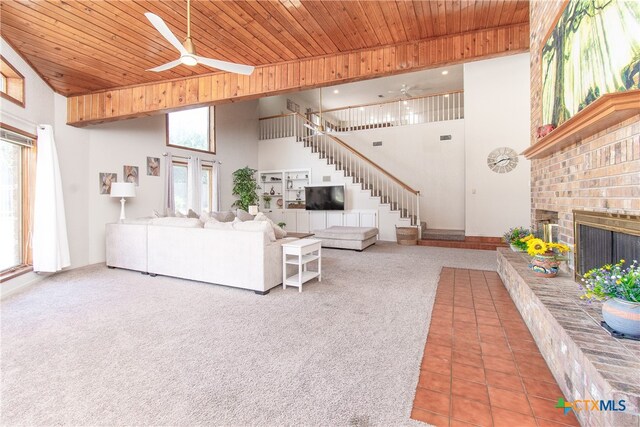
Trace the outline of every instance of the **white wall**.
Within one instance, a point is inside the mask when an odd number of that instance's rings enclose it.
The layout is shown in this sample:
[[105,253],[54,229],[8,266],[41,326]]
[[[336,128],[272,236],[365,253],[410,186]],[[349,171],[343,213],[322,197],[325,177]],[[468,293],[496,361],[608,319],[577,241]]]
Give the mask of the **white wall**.
[[[71,268],[86,265],[88,261],[87,251],[88,243],[86,236],[87,232],[88,206],[85,192],[88,145],[85,131],[67,126],[62,116],[66,115],[66,100],[55,93],[4,40],[0,38],[0,53],[25,77],[25,108],[0,98],[0,121],[35,135],[37,124],[50,124],[54,127],[55,137],[61,170],[71,262]],[[4,283],[0,288],[2,298],[40,279],[35,273],[29,273]],[[61,110],[64,114],[55,114]]]
[[258,169],[258,100],[245,102],[220,105],[216,107],[216,128],[217,148],[216,158],[222,161],[221,172],[223,176],[221,196],[221,210],[230,209],[232,203],[237,199],[232,194],[232,179],[231,175],[235,170],[248,166],[254,169]]
[[493,149],[504,146],[509,147],[520,153],[529,146],[530,118],[530,53],[526,53],[493,59],[468,63],[464,65],[466,159],[465,163],[466,177],[466,221],[465,230],[467,235],[478,236],[500,236],[508,227],[530,224],[530,162],[520,155],[517,168],[510,173],[500,174],[493,172],[488,168],[486,158]]
[[[454,120],[434,123],[366,130],[339,135],[339,138],[413,188],[421,192],[420,203],[420,219],[427,222],[428,228],[464,230],[465,222],[465,202],[464,198],[465,174],[464,166],[465,144],[464,120]],[[452,140],[440,141],[440,135],[452,135]],[[382,146],[373,146],[373,141],[382,141]]]

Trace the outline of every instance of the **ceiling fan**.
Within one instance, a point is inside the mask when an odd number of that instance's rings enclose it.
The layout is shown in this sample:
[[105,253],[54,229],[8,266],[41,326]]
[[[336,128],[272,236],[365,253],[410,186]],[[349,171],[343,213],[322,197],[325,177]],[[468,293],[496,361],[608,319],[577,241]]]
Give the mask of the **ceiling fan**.
[[196,54],[195,46],[191,40],[190,23],[191,25],[190,14],[190,0],[187,0],[187,36],[185,42],[181,43],[160,17],[152,13],[148,12],[144,14],[151,23],[168,42],[180,52],[180,58],[176,60],[148,70],[147,71],[161,72],[172,68],[182,64],[189,66],[193,66],[198,64],[207,66],[221,70],[239,74],[248,75],[252,73],[255,68],[252,66],[228,62],[200,56]]
[[403,84],[399,90],[393,91],[388,91],[389,94],[400,94],[401,97],[406,99],[418,96],[427,90],[427,88],[422,88],[414,86],[408,86],[410,85]]

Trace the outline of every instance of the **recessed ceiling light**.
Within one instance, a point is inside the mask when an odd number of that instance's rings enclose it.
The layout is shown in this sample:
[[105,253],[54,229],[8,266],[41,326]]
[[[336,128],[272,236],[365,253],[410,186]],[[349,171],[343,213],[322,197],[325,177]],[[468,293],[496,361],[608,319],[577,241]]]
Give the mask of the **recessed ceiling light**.
[[338,94],[339,92],[338,88],[337,90],[336,88],[333,92],[334,94]]
[[447,75],[448,74],[448,70],[443,70],[442,73],[442,75]]

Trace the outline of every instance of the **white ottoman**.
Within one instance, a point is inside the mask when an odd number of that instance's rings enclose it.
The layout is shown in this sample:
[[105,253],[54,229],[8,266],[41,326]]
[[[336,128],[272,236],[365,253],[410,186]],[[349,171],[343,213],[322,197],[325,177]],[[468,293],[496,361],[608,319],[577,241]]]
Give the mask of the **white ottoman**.
[[326,229],[315,231],[315,238],[322,239],[322,247],[346,249],[351,249],[361,251],[376,243],[378,232],[378,228],[368,227],[333,226]]

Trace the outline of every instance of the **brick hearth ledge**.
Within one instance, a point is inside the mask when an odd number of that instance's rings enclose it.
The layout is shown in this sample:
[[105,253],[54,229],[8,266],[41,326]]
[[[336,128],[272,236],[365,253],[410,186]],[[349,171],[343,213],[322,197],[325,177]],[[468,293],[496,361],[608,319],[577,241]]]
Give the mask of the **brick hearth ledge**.
[[528,268],[529,258],[526,254],[516,253],[506,248],[497,248],[499,274],[527,325],[557,382],[568,400],[626,400],[625,412],[603,411],[580,411],[576,413],[582,425],[607,426],[640,426],[640,341],[616,340],[601,328],[601,302],[589,303],[579,299],[581,292],[576,282],[564,272],[554,279],[536,278]]

